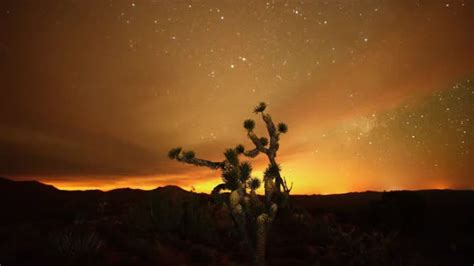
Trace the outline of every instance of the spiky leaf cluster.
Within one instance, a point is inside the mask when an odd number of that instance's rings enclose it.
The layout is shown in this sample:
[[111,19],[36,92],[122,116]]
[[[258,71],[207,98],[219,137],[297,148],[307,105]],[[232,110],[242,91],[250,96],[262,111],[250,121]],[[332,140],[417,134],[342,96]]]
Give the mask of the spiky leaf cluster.
[[234,166],[238,166],[239,163],[238,154],[234,149],[227,149],[224,154],[226,159],[230,164]]
[[[240,163],[239,157],[238,147],[234,149],[227,149],[224,153],[225,159],[226,157],[225,164],[227,166],[222,169],[222,179],[224,183],[224,188],[232,191],[240,188],[244,188],[247,181],[251,178],[252,168],[251,164],[248,162],[244,162]],[[223,188],[219,185],[219,191]]]
[[243,125],[245,126],[243,127],[249,131],[253,130],[255,127],[255,121],[251,119],[247,119],[248,120],[245,120]]
[[254,191],[258,189],[261,185],[261,180],[257,178],[251,178],[248,182],[248,187],[252,190]]
[[180,154],[182,150],[182,148],[180,147],[175,148],[171,149],[168,153],[168,157],[171,159],[176,159]]
[[254,109],[254,113],[260,113],[264,111],[265,111],[265,110],[267,106],[265,102],[260,102],[259,105],[257,105]]
[[236,146],[235,150],[237,154],[241,154],[244,153],[245,149],[243,145],[241,144],[240,144]]
[[192,151],[187,151],[183,152],[183,158],[186,160],[191,160],[195,158],[195,153]]
[[279,123],[278,126],[278,130],[279,132],[285,134],[283,133],[287,133],[288,129],[288,126],[284,123]]
[[252,167],[250,163],[248,162],[244,162],[240,164],[240,178],[241,182],[245,183],[250,177],[252,171]]
[[282,170],[281,169],[279,165],[274,165],[270,164],[266,169],[264,173],[264,175],[265,177],[274,178],[280,174],[278,173]]
[[237,168],[232,168],[222,172],[222,179],[227,189],[233,191],[231,190],[236,190],[239,186],[240,179],[239,172]]

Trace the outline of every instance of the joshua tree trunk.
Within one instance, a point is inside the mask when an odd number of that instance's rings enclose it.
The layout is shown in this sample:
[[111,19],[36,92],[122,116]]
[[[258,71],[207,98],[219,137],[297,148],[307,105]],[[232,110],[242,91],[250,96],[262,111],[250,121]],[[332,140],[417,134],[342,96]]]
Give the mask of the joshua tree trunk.
[[266,240],[267,228],[268,216],[265,214],[261,214],[257,219],[257,231],[256,238],[255,259],[255,266],[265,266],[266,246]]
[[[281,188],[283,181],[282,183],[282,178],[279,171],[278,170],[275,174],[275,182],[277,194],[281,192]],[[278,168],[278,164],[276,162],[275,157],[276,156],[272,155],[267,156],[269,157],[270,165],[273,167]]]

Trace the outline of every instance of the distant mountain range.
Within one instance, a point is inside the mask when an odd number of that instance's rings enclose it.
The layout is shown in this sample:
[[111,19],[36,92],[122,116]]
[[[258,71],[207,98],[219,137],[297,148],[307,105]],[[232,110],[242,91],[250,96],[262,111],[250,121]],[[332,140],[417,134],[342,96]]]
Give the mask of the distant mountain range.
[[[232,265],[246,265],[249,259],[239,251],[238,238],[233,232],[233,223],[225,209],[218,207],[207,194],[190,192],[175,186],[159,187],[153,190],[144,190],[125,188],[104,192],[99,190],[75,191],[64,191],[36,181],[14,181],[0,177],[0,263],[7,265]],[[422,190],[420,191],[362,192],[331,195],[295,195],[291,197],[291,210],[280,212],[269,243],[269,265],[466,265],[474,260],[474,190]]]

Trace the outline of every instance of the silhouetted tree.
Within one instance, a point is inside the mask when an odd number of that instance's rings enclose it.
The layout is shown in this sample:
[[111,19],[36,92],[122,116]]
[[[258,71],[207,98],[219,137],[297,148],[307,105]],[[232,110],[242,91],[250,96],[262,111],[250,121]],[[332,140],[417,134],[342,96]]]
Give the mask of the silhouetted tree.
[[[287,186],[286,179],[280,175],[281,168],[276,161],[279,145],[280,135],[286,133],[288,129],[287,124],[281,123],[275,126],[270,115],[265,112],[267,105],[262,102],[253,110],[255,114],[260,114],[267,127],[269,138],[259,137],[254,133],[255,121],[251,119],[244,120],[244,127],[247,131],[247,135],[254,145],[253,149],[246,150],[243,145],[238,145],[234,148],[228,149],[223,153],[225,158],[221,163],[198,158],[193,151],[185,151],[180,147],[171,149],[168,154],[169,158],[185,163],[221,170],[223,183],[216,186],[210,194],[215,198],[220,198],[222,191],[227,190],[231,192],[225,204],[229,207],[234,222],[244,242],[254,254],[255,265],[265,265],[265,248],[268,231],[276,216],[278,209],[287,202],[291,188]],[[261,180],[252,176],[252,165],[246,161],[241,162],[239,156],[243,155],[250,158],[258,156],[261,152],[268,157],[269,163],[265,171],[263,179],[265,195],[263,203],[255,192],[261,185]]]

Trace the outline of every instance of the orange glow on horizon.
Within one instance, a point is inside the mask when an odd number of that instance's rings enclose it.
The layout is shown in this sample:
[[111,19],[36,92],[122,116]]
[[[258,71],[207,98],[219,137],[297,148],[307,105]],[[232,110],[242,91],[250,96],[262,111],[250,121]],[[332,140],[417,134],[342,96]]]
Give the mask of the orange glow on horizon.
[[[338,194],[351,192],[376,191],[385,191],[405,189],[411,190],[432,189],[448,189],[453,188],[447,180],[439,178],[432,182],[425,184],[393,184],[388,182],[396,177],[386,173],[383,177],[376,171],[368,169],[361,169],[355,160],[338,161],[316,160],[309,154],[303,153],[299,156],[290,158],[282,163],[283,168],[282,175],[286,177],[289,185],[293,183],[292,194]],[[195,178],[193,171],[183,175],[169,175],[117,177],[103,177],[100,181],[95,177],[83,177],[72,180],[59,181],[54,178],[38,178],[40,182],[51,185],[62,190],[97,190],[107,191],[122,188],[149,190],[169,185],[179,186],[185,190],[209,194],[215,186],[221,182],[218,171],[196,168],[190,166],[200,178]],[[264,166],[259,164],[253,172],[253,176],[262,177]],[[263,194],[263,187],[259,189],[259,194]],[[354,173],[361,178],[353,178]],[[34,179],[23,177],[22,180]]]

